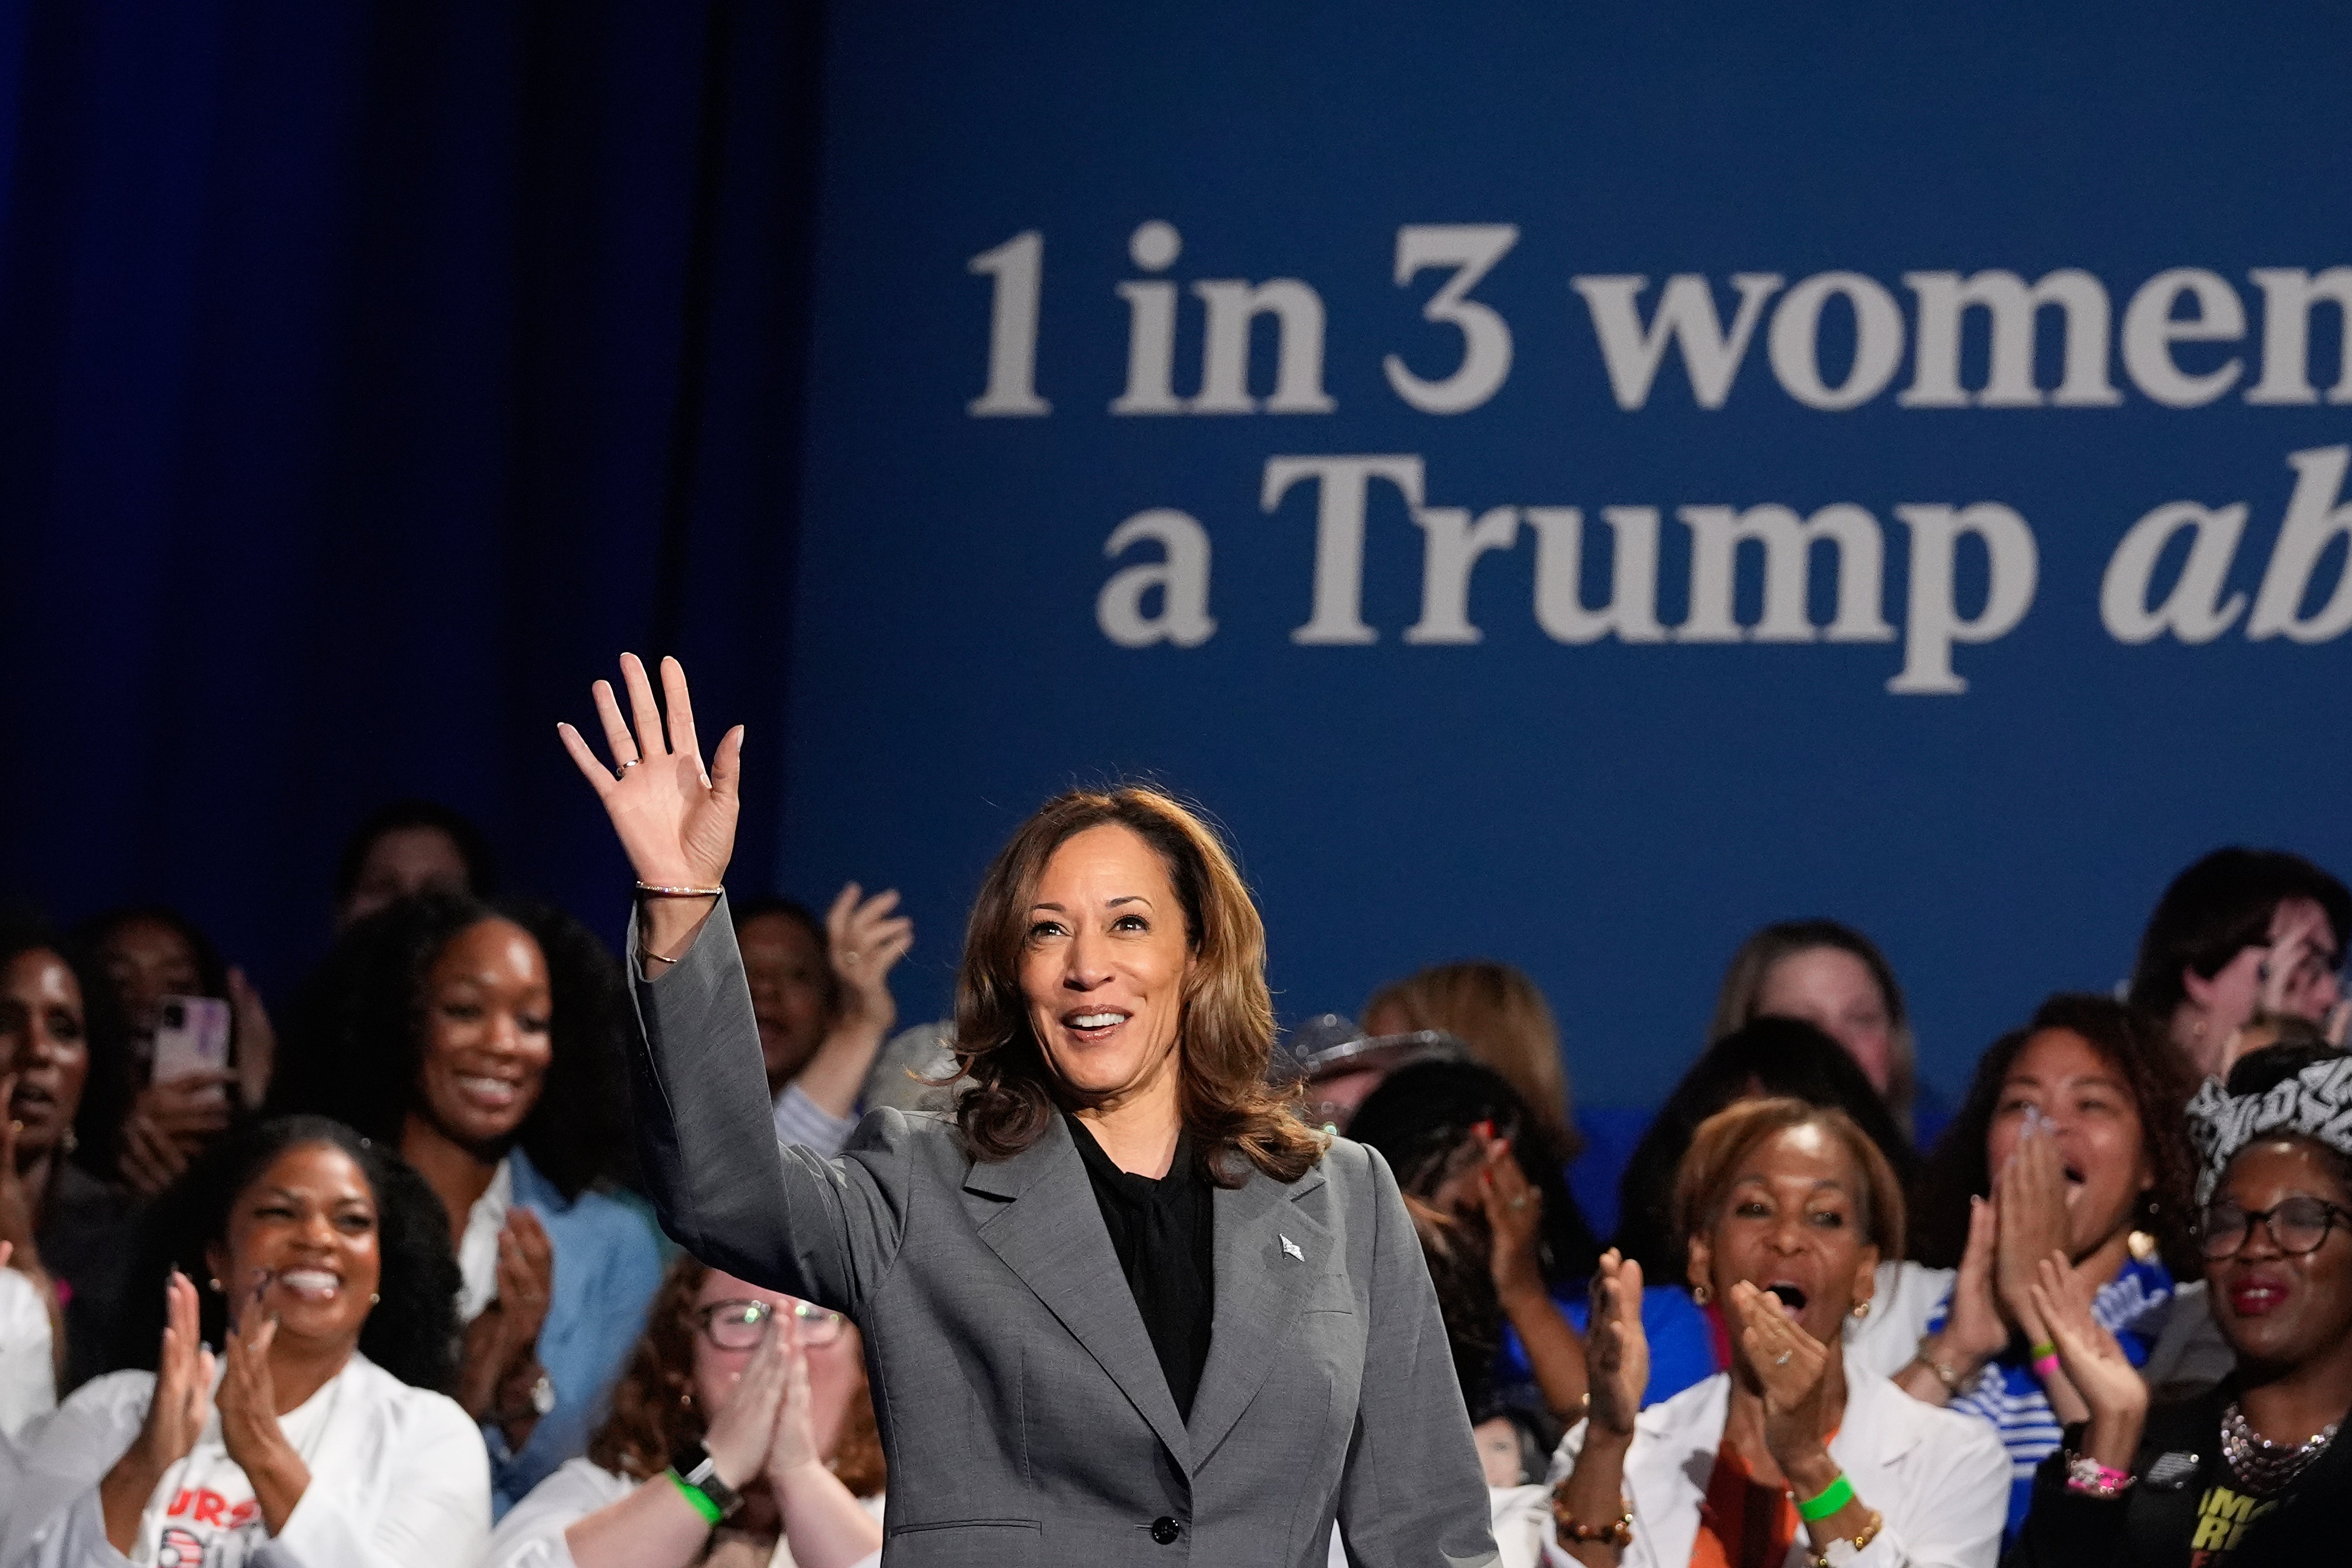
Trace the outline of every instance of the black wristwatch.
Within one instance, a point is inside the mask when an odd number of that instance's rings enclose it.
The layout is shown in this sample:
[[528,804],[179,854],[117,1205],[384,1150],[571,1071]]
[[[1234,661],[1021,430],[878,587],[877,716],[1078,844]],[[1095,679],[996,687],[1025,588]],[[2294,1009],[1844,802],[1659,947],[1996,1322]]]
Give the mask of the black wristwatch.
[[702,1443],[689,1439],[679,1444],[671,1456],[671,1470],[682,1485],[702,1493],[717,1510],[719,1520],[730,1517],[742,1507],[742,1495],[718,1476],[715,1462]]

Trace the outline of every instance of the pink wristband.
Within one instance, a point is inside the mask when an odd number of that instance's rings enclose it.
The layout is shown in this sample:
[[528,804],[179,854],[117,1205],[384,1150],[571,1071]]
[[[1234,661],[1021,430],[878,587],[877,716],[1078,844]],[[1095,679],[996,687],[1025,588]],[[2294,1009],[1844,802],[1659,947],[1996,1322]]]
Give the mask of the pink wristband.
[[2032,1369],[2038,1378],[2045,1382],[2058,1375],[2062,1370],[2060,1359],[2054,1352],[2044,1356],[2032,1363]]

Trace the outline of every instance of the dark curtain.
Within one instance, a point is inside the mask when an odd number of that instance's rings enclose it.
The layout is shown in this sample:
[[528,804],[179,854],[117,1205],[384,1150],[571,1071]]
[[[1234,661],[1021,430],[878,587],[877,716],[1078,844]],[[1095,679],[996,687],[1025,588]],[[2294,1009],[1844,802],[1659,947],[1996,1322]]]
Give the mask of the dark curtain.
[[551,897],[613,933],[625,912],[625,867],[552,731],[559,717],[593,728],[585,689],[622,649],[680,654],[694,675],[705,734],[740,719],[760,737],[734,882],[753,889],[773,868],[802,345],[804,335],[822,40],[814,4],[528,5],[429,0],[276,5],[20,3],[0,6],[0,637],[7,671],[0,891],[67,921],[131,898],[179,904],[279,994],[326,942],[332,860],[355,818],[386,798],[423,794],[475,815],[496,840],[511,886]]

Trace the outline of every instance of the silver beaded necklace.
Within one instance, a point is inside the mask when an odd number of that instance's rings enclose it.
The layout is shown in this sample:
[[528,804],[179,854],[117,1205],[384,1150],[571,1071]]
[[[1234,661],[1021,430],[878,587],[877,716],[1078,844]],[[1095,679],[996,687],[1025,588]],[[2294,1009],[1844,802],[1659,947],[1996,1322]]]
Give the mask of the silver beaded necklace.
[[2224,1409],[2221,1435],[2223,1456],[2232,1474],[2246,1490],[2257,1496],[2273,1496],[2289,1489],[2303,1471],[2326,1449],[2342,1423],[2332,1423],[2297,1446],[2274,1445],[2252,1428],[2235,1400]]

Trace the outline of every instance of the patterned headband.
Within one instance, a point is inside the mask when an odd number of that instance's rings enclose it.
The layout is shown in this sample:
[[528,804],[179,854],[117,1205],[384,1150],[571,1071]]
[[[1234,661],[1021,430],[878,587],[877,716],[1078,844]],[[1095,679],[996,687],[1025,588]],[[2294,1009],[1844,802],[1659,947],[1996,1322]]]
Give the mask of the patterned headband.
[[2284,1132],[2310,1136],[2352,1159],[2352,1055],[2313,1064],[2259,1095],[2231,1097],[2218,1080],[2207,1079],[2188,1106],[2190,1135],[2202,1160],[2196,1192],[2200,1208],[2209,1202],[2229,1163],[2249,1145],[2264,1136]]

